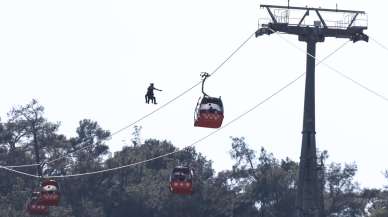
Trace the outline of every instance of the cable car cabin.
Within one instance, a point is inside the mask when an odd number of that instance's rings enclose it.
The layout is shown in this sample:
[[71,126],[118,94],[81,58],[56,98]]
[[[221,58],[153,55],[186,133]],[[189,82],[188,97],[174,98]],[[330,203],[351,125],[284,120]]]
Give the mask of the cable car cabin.
[[211,97],[204,95],[198,102],[197,107],[195,113],[195,121],[194,126],[199,127],[215,128],[219,128],[222,124],[222,123],[224,116],[224,111],[223,104],[221,100],[221,98]]
[[55,180],[50,180],[46,179],[48,180],[44,180],[41,185],[42,188],[40,198],[41,196],[41,202],[43,205],[50,206],[57,206],[59,203],[60,198],[59,185]]
[[49,213],[49,209],[47,205],[42,204],[41,196],[40,192],[33,192],[31,199],[28,203],[27,208],[27,212],[31,215],[48,215]]
[[171,175],[170,174],[170,179],[169,188],[171,192],[178,194],[187,195],[191,195],[193,192],[192,180],[193,176],[193,170],[188,167],[179,166],[174,168]]

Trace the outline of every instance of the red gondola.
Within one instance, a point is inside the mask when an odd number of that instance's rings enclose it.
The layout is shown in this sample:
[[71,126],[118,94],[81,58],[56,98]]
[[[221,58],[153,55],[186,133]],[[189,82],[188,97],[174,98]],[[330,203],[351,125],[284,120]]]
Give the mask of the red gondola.
[[194,126],[199,127],[215,128],[219,128],[222,124],[223,118],[224,118],[223,109],[221,98],[217,98],[211,97],[205,95],[198,103],[195,114],[195,119]]
[[208,73],[202,73],[201,75],[203,79],[202,84],[202,89],[203,97],[198,100],[197,106],[195,110],[194,119],[194,126],[199,127],[215,128],[219,128],[222,124],[222,123],[224,116],[224,111],[223,104],[221,98],[222,97],[217,98],[208,96],[204,91],[204,83],[206,79],[206,78],[210,76]]
[[59,204],[60,198],[59,185],[55,180],[51,180],[47,179],[43,181],[41,185],[42,188],[40,198],[41,196],[41,202],[43,205],[50,206],[56,206]]
[[33,192],[31,199],[28,203],[27,208],[27,212],[31,215],[48,215],[49,211],[49,207],[43,204],[42,203],[41,196],[40,192]]
[[187,195],[191,195],[193,192],[193,181],[192,183],[193,175],[193,170],[188,167],[180,166],[174,168],[171,175],[170,174],[170,179],[169,188],[171,192],[178,194]]

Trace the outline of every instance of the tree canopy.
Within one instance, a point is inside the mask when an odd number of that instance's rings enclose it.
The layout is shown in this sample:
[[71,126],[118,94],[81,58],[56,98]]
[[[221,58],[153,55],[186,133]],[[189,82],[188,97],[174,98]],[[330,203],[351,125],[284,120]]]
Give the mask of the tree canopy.
[[[43,106],[34,100],[26,105],[14,107],[0,123],[0,165],[20,165],[50,162],[42,165],[41,169],[37,166],[13,168],[22,172],[47,176],[62,176],[92,172],[132,164],[176,151],[176,153],[147,162],[116,170],[103,173],[56,179],[61,185],[61,201],[59,207],[50,207],[50,216],[55,217],[63,216],[76,217],[116,217],[131,216],[154,217],[196,217],[200,216],[215,217],[246,217],[250,216],[271,217],[295,217],[295,207],[298,167],[298,163],[288,158],[279,160],[268,150],[263,147],[259,150],[252,150],[244,137],[231,137],[231,144],[230,156],[234,163],[233,168],[215,173],[211,161],[191,147],[180,150],[170,142],[151,138],[142,142],[140,125],[134,127],[130,144],[111,154],[106,141],[112,134],[96,122],[88,119],[80,120],[74,137],[68,137],[59,133],[60,122],[50,122],[45,116]],[[358,166],[354,163],[348,164],[326,163],[329,154],[325,151],[319,154],[318,161],[324,201],[324,216],[333,217],[360,217],[364,216],[379,217],[388,217],[388,192],[386,188],[378,189],[363,189],[354,180]],[[17,217],[26,216],[25,207],[33,191],[38,188],[40,180],[7,171],[0,168],[0,216]],[[193,195],[173,195],[168,188],[169,175],[174,167],[181,164],[189,165],[195,170]]]

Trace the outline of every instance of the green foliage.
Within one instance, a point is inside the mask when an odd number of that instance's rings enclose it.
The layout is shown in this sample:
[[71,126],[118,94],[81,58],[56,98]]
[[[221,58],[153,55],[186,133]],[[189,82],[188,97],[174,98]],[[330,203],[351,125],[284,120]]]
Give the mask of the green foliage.
[[272,153],[268,153],[264,148],[261,148],[259,156],[257,158],[254,151],[248,148],[248,144],[245,143],[244,138],[232,138],[232,146],[231,157],[237,161],[233,168],[232,176],[238,188],[244,192],[246,197],[256,205],[261,216],[285,216],[289,217],[295,215],[295,208],[294,203],[296,195],[296,184],[297,164],[289,159],[287,159],[280,161],[275,158]]
[[[384,217],[388,216],[388,193],[387,189],[388,187],[385,187],[385,190],[381,191],[375,189],[369,193],[369,197],[371,202],[371,205],[368,211],[369,211],[371,217]],[[388,171],[386,171],[385,174],[386,179],[388,180]]]
[[[118,167],[133,164],[132,166],[100,174],[57,179],[61,186],[61,202],[59,207],[50,207],[50,216],[55,217],[65,216],[70,217],[118,217],[131,216],[154,217],[196,217],[200,216],[213,217],[249,217],[254,216],[267,217],[294,217],[298,168],[298,163],[288,158],[278,159],[264,148],[257,151],[250,149],[244,138],[232,137],[230,154],[234,162],[233,168],[215,174],[210,161],[192,147],[179,151],[171,142],[148,139],[142,142],[140,126],[135,126],[131,137],[132,145],[123,147],[121,151],[110,154],[106,141],[111,135],[109,131],[103,129],[97,122],[87,119],[81,120],[76,130],[76,137],[69,138],[58,133],[59,123],[49,122],[44,115],[44,108],[34,99],[30,104],[13,108],[8,114],[6,121],[0,123],[0,165],[30,164],[65,156],[43,167],[43,175],[70,175]],[[328,155],[325,150],[318,155],[319,177],[323,191],[322,196],[325,202],[325,217],[359,217],[363,216],[380,217],[388,217],[388,192],[377,189],[362,189],[353,181],[357,170],[356,164],[339,164],[333,163],[326,165]],[[26,216],[25,206],[32,192],[38,188],[39,181],[0,169],[0,216],[15,217]],[[168,188],[169,175],[174,167],[181,164],[188,165],[195,170],[194,195],[184,196],[172,194]],[[22,172],[36,174],[36,167],[18,168]],[[155,158],[156,159],[140,164],[135,163]],[[165,155],[172,152],[177,152],[171,155]]]

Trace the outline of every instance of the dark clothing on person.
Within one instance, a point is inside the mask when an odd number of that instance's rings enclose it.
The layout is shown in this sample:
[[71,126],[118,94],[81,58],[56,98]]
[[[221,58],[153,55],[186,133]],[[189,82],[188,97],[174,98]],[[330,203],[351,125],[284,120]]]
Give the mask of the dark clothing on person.
[[153,83],[151,83],[149,87],[148,86],[147,91],[145,97],[146,103],[149,104],[150,99],[151,101],[151,103],[156,104],[157,104],[156,102],[156,98],[155,98],[153,90],[154,92],[154,90],[163,91],[154,87]]

